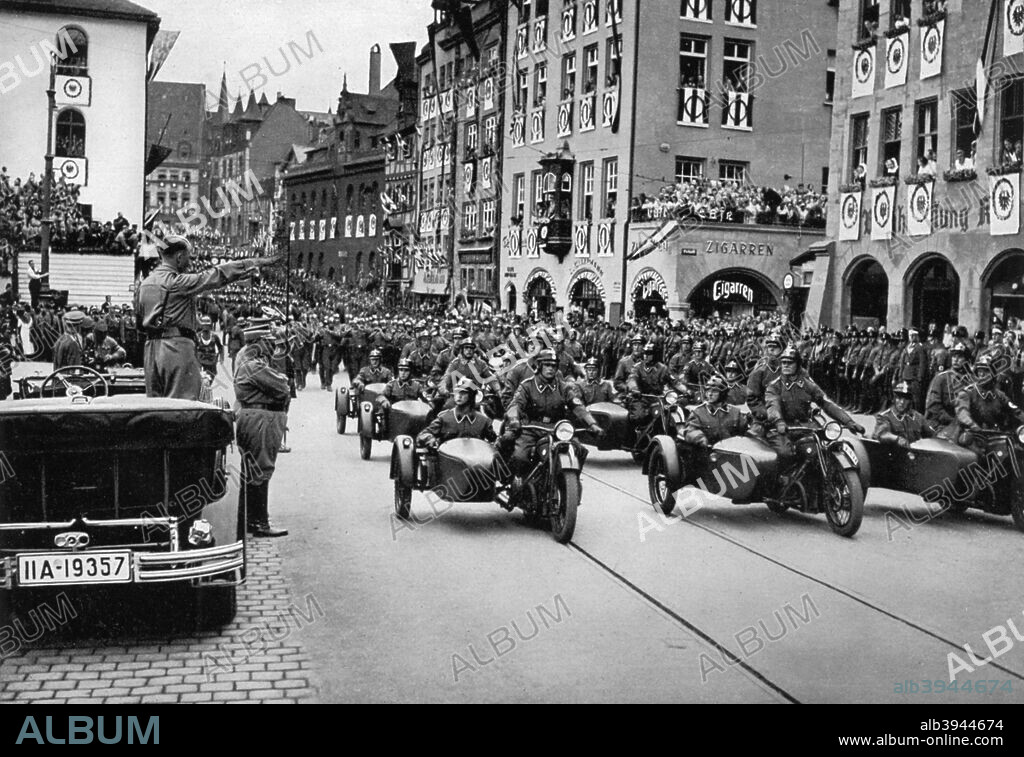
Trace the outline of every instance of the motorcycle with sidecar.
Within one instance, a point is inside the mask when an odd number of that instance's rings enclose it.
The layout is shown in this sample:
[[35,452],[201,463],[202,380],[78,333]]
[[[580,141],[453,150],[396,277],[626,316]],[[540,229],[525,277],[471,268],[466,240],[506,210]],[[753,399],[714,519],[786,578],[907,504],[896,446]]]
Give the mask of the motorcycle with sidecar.
[[1024,531],[1024,425],[1013,432],[980,430],[973,432],[984,455],[943,438],[923,439],[904,447],[872,440],[860,440],[868,461],[868,486],[918,494],[927,502],[939,504],[943,509],[961,513],[972,507],[996,515],[1012,517],[1017,528]]
[[377,413],[375,401],[363,400],[360,404],[359,426],[360,446],[360,458],[368,461],[371,455],[373,442],[393,442],[398,436],[410,436],[414,438],[428,425],[432,409],[430,405],[418,400],[405,400],[393,403],[384,415]]
[[538,444],[534,467],[524,480],[521,494],[513,502],[504,463],[495,445],[479,439],[463,438],[443,442],[436,450],[419,444],[410,436],[399,436],[394,440],[390,475],[394,482],[395,513],[403,521],[412,518],[411,506],[413,491],[428,491],[443,501],[451,503],[478,503],[495,502],[505,510],[523,509],[529,524],[535,527],[549,521],[553,537],[560,543],[566,543],[573,537],[581,498],[581,472],[586,455],[575,435],[572,422],[562,421],[552,425],[524,425],[521,429],[543,434]]
[[653,505],[667,515],[675,509],[678,492],[684,487],[695,487],[738,504],[765,503],[771,511],[780,514],[791,508],[807,514],[824,514],[831,529],[840,536],[852,537],[861,526],[864,506],[864,489],[859,469],[860,460],[851,443],[842,438],[842,427],[832,420],[822,425],[789,427],[786,432],[793,451],[792,457],[785,460],[773,446],[753,435],[730,437],[708,447],[689,443],[678,433],[674,438],[664,434],[653,439],[643,471],[648,477],[650,499]]
[[626,451],[630,453],[634,461],[639,463],[644,460],[653,439],[660,435],[674,436],[677,429],[683,426],[687,411],[681,403],[678,393],[671,391],[661,395],[641,395],[641,399],[649,403],[651,414],[638,435],[630,422],[628,409],[621,404],[609,402],[595,403],[587,408],[605,434],[600,438],[586,429],[577,430],[579,443],[594,447],[601,451]]
[[386,385],[382,383],[365,384],[361,392],[355,391],[353,387],[340,387],[336,392],[335,400],[336,422],[337,433],[343,436],[346,432],[348,419],[355,419],[360,422],[360,411],[361,403],[366,402],[373,404],[377,397],[384,393]]

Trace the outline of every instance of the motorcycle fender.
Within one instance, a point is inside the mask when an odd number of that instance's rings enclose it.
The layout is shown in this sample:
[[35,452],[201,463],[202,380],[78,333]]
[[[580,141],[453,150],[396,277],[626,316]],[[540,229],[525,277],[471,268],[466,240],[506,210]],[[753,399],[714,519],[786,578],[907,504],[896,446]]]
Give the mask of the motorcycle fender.
[[411,436],[400,436],[394,441],[391,463],[390,477],[394,480],[398,480],[404,485],[410,488],[414,488],[415,478],[415,442]]
[[854,470],[860,472],[860,463],[861,459],[850,444],[842,442],[838,442],[833,445],[830,451],[835,459],[843,470]]
[[567,446],[558,450],[556,454],[556,473],[563,471],[581,471],[582,467],[579,456],[575,449],[571,446]]
[[872,471],[868,450],[862,441],[858,438],[844,435],[839,441],[833,443],[832,450],[841,450],[851,465],[844,464],[844,469],[858,469],[862,487],[865,493],[871,485]]
[[374,437],[374,407],[372,403],[368,402],[364,402],[360,404],[359,423],[359,435],[372,438]]
[[335,400],[335,407],[336,415],[340,416],[349,412],[348,389],[344,387],[342,387],[337,390]]

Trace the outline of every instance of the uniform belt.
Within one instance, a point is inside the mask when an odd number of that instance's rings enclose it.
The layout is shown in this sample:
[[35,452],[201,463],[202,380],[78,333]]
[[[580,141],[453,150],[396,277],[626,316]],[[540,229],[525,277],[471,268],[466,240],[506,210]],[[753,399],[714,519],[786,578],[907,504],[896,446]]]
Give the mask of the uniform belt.
[[241,406],[243,410],[251,409],[275,412],[286,412],[286,406],[282,404],[248,403],[246,403]]
[[147,330],[147,338],[151,340],[156,340],[172,338],[183,337],[196,340],[196,332],[191,329],[183,327],[167,327],[160,329],[153,329]]

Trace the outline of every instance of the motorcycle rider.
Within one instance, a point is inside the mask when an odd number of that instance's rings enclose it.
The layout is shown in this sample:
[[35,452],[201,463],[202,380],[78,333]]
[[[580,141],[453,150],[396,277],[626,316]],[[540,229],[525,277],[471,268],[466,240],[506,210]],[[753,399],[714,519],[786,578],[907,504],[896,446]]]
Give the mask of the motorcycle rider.
[[767,419],[775,434],[769,436],[768,441],[782,457],[792,456],[794,451],[791,443],[786,434],[789,424],[806,425],[812,420],[811,409],[812,402],[818,405],[827,415],[858,435],[863,435],[865,431],[847,412],[827,397],[802,367],[799,352],[793,348],[786,348],[779,357],[781,375],[769,384],[766,390]]
[[401,359],[398,364],[398,373],[397,377],[388,382],[383,393],[375,399],[376,411],[377,416],[386,420],[387,412],[394,402],[418,400],[426,402],[427,398],[423,386],[420,381],[411,378],[412,366],[408,359]]
[[876,424],[871,438],[886,444],[893,444],[906,448],[912,443],[924,438],[935,437],[935,432],[923,415],[912,407],[913,397],[910,386],[907,382],[899,382],[893,391],[893,403],[891,407],[876,416]]
[[766,387],[781,375],[781,366],[779,360],[782,350],[782,339],[776,334],[772,334],[765,342],[764,354],[748,378],[746,389],[746,402],[752,416],[751,433],[764,439],[766,432],[767,410],[765,399]]
[[996,385],[996,377],[991,356],[982,354],[977,360],[973,369],[976,382],[962,389],[957,395],[955,405],[955,414],[961,430],[957,441],[960,445],[971,449],[981,456],[985,454],[984,440],[972,432],[982,430],[1012,430],[1017,425],[1024,425],[1024,411],[1011,401]]
[[650,416],[654,401],[646,399],[642,395],[662,395],[665,391],[674,390],[680,393],[685,393],[684,389],[674,380],[665,365],[655,360],[657,348],[653,343],[648,343],[642,349],[642,361],[634,366],[627,383],[627,388],[630,394],[629,418],[634,431],[639,432]]
[[692,352],[693,357],[683,370],[681,381],[686,386],[681,391],[695,401],[700,401],[703,388],[707,382],[716,372],[714,368],[706,358],[707,348],[704,342],[698,341],[694,343]]
[[744,434],[747,430],[747,420],[738,407],[728,402],[729,388],[727,382],[716,375],[709,380],[705,390],[706,401],[693,409],[686,422],[684,433],[684,441],[703,447],[709,447],[724,439]]
[[435,450],[443,443],[452,439],[461,438],[481,439],[494,444],[497,438],[491,419],[476,409],[477,387],[470,378],[462,378],[456,384],[454,390],[455,407],[442,411],[417,437],[417,444]]
[[630,376],[635,365],[641,361],[643,340],[637,333],[630,337],[629,342],[631,349],[631,353],[621,358],[619,361],[614,375],[613,384],[615,391],[620,395],[626,394],[628,390],[627,383]]
[[725,365],[723,369],[725,376],[725,381],[727,388],[727,402],[732,405],[741,405],[745,403],[747,398],[747,389],[743,381],[742,368],[737,360],[731,359]]
[[480,382],[484,382],[493,389],[494,393],[500,393],[500,385],[489,365],[482,359],[476,355],[477,348],[475,343],[468,335],[457,343],[457,354],[448,365],[442,389],[442,394],[450,394],[460,378],[470,378]]
[[688,334],[681,337],[678,349],[671,357],[668,363],[669,370],[676,379],[680,378],[685,368],[692,358],[692,348],[693,340]]
[[369,355],[369,363],[361,369],[352,383],[352,390],[357,396],[362,393],[365,386],[369,384],[382,383],[386,384],[392,380],[393,376],[390,370],[382,366],[382,355],[381,351],[377,349],[372,349]]
[[599,366],[597,358],[590,358],[585,365],[586,378],[576,382],[584,400],[585,405],[589,406],[598,403],[614,402],[615,396],[614,390],[610,382],[599,378]]
[[576,385],[557,378],[557,359],[553,351],[543,349],[537,356],[538,373],[520,384],[506,415],[506,431],[516,438],[510,466],[513,477],[510,501],[514,502],[521,492],[524,478],[530,472],[537,446],[546,436],[539,431],[522,429],[523,423],[534,423],[549,426],[566,419],[570,413],[580,422],[586,425],[591,433],[601,437],[604,432],[587,409]]
[[952,368],[936,375],[930,384],[927,396],[925,418],[936,430],[939,437],[955,442],[958,434],[955,405],[957,394],[972,381],[968,360],[969,351],[963,343],[954,343],[949,351]]

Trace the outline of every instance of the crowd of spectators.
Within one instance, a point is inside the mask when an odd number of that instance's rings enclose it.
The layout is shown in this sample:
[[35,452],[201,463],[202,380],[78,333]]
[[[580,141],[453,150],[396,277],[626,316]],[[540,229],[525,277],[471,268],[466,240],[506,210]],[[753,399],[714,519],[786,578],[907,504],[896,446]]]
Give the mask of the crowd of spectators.
[[826,223],[827,195],[802,184],[794,188],[785,185],[781,190],[753,185],[738,181],[698,178],[685,180],[675,185],[666,186],[657,197],[649,197],[642,194],[634,201],[631,214],[634,221],[646,221],[670,218],[681,220],[695,218],[709,222],[747,224],[772,224],[824,228]]

